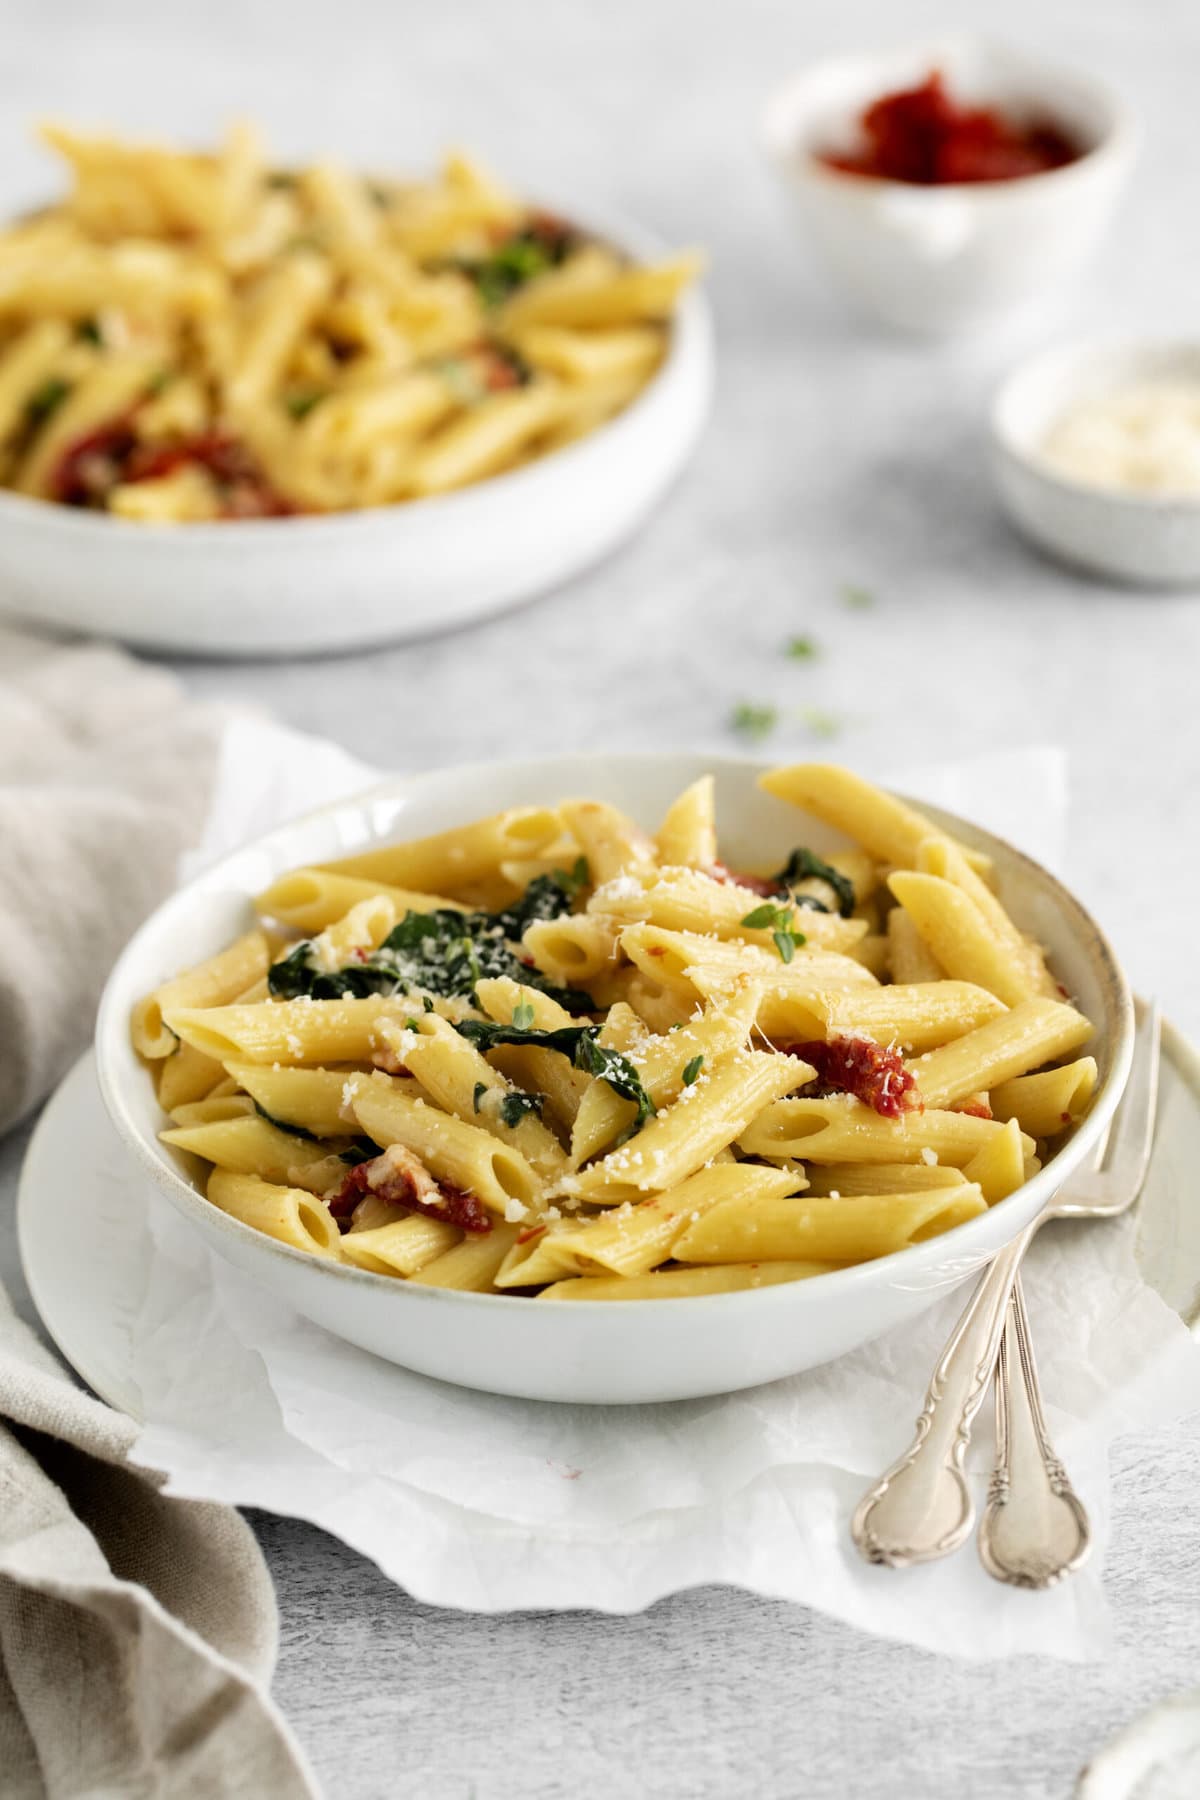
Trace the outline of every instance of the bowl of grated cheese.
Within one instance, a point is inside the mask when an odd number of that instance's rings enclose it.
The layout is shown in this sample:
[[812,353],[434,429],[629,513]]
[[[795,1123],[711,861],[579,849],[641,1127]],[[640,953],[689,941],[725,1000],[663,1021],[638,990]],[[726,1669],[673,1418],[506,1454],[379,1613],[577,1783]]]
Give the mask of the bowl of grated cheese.
[[1040,549],[1088,573],[1127,584],[1150,587],[1179,587],[1200,584],[1200,340],[1100,341],[1054,348],[1021,364],[998,391],[991,413],[992,457],[1001,501],[1017,529]]

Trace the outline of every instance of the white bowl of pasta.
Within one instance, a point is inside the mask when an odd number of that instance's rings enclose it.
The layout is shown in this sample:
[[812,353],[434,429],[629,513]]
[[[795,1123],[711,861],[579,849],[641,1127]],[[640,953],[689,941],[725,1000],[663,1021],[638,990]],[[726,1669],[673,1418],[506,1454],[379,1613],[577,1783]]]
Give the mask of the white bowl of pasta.
[[712,383],[712,332],[693,254],[671,256],[627,220],[559,214],[518,198],[470,159],[454,153],[428,182],[379,181],[327,162],[285,171],[269,165],[253,130],[239,128],[214,155],[173,152],[55,129],[46,134],[72,165],[76,185],[61,201],[0,230],[6,318],[0,337],[0,587],[6,609],[51,626],[104,633],[152,648],[232,656],[311,653],[408,638],[463,624],[551,588],[603,557],[642,523],[686,461],[706,417]]
[[135,1164],[219,1253],[328,1330],[399,1364],[454,1383],[547,1400],[621,1404],[705,1395],[760,1383],[832,1359],[924,1309],[967,1278],[1030,1221],[1105,1130],[1129,1069],[1132,1033],[1129,990],[1102,932],[1052,875],[1001,841],[935,808],[921,811],[827,764],[772,771],[744,759],[582,755],[403,777],[278,829],[202,875],[161,907],[128,945],[107,985],[96,1034],[102,1093]]

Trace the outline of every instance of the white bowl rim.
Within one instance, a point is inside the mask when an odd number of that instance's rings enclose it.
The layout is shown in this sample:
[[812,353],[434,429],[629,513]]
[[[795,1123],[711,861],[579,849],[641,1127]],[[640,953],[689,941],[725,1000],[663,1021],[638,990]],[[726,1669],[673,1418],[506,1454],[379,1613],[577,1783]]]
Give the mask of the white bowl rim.
[[1200,376],[1200,337],[1189,338],[1172,335],[1156,338],[1117,332],[1070,340],[1044,347],[1018,363],[995,389],[989,409],[989,431],[994,444],[1040,482],[1066,496],[1083,497],[1094,504],[1148,516],[1172,514],[1200,516],[1200,495],[1182,492],[1129,489],[1078,481],[1042,459],[1034,445],[1012,424],[1011,411],[1027,391],[1058,374],[1065,377],[1069,387],[1073,375],[1082,376],[1089,361],[1107,358],[1132,362],[1172,355],[1194,358]]
[[[316,1256],[279,1242],[222,1212],[157,1154],[126,1111],[122,1090],[109,1065],[109,1048],[127,1043],[128,1014],[116,1006],[124,967],[164,912],[183,904],[198,886],[217,885],[231,865],[279,835],[421,786],[424,780],[454,776],[465,786],[480,777],[528,768],[541,757],[459,765],[409,775],[393,775],[356,793],[294,817],[238,847],[170,895],[135,931],[110,973],[101,998],[94,1041],[100,1093],[113,1124],[142,1167],[181,1213],[194,1215],[201,1229],[220,1230],[306,1269],[318,1266],[334,1279],[367,1284],[396,1293],[409,1288],[409,1283]],[[942,808],[896,794],[1000,848],[1005,858],[1046,884],[1092,944],[1118,1000],[1124,1028],[1110,1049],[1111,1062],[1087,1113],[1063,1149],[1096,1142],[1120,1100],[1133,1058],[1133,1006],[1127,978],[1105,934],[1084,906],[1052,872],[1002,838]],[[620,1307],[705,1306],[720,1310],[771,1304],[767,1296],[799,1296],[817,1284],[822,1296],[874,1285],[881,1271],[885,1279],[902,1266],[916,1269],[926,1254],[931,1262],[953,1242],[969,1257],[976,1228],[1037,1186],[1044,1187],[1046,1205],[1056,1190],[1051,1176],[1056,1155],[1030,1180],[977,1217],[896,1253],[800,1280],[720,1294],[620,1301]],[[691,756],[713,772],[723,767],[758,773],[777,765],[748,755],[706,755],[702,752],[625,752],[601,755],[605,766],[635,769],[677,754]],[[542,1315],[548,1308],[538,1299],[420,1287],[421,1301],[456,1308],[537,1307]],[[594,767],[596,753],[578,752],[553,759],[557,766]],[[570,1301],[572,1307],[602,1308],[606,1316],[613,1312],[613,1301]]]
[[[1001,205],[1008,197],[1029,192],[1030,183],[1052,183],[1058,188],[1092,170],[1101,162],[1132,154],[1141,135],[1135,113],[1110,83],[1091,73],[983,33],[962,32],[873,50],[846,51],[812,60],[773,90],[762,111],[760,133],[765,152],[794,175],[850,193],[914,195],[913,205],[937,205],[939,195],[972,202],[984,207]],[[828,164],[814,154],[798,157],[795,129],[800,103],[809,85],[835,71],[869,63],[891,64],[902,58],[937,59],[968,48],[984,56],[1018,57],[1034,70],[1062,78],[1088,90],[1108,115],[1107,125],[1095,143],[1060,168],[993,181],[926,185],[844,170]]]
[[[78,538],[135,544],[153,556],[165,546],[235,546],[243,552],[251,536],[261,545],[273,537],[281,548],[303,538],[306,547],[348,531],[395,529],[402,521],[439,517],[448,529],[469,530],[472,522],[464,516],[479,496],[518,496],[551,469],[565,469],[582,461],[597,448],[611,446],[618,433],[635,429],[642,416],[698,350],[707,355],[713,339],[712,310],[700,284],[695,284],[683,293],[672,315],[666,356],[651,378],[621,412],[578,439],[518,467],[447,492],[373,507],[269,517],[175,523],[131,520],[87,508],[72,507],[0,487],[0,522],[73,532]],[[621,213],[586,206],[577,212],[538,199],[529,204],[557,211],[588,233],[638,257],[664,256],[670,252],[657,234]]]

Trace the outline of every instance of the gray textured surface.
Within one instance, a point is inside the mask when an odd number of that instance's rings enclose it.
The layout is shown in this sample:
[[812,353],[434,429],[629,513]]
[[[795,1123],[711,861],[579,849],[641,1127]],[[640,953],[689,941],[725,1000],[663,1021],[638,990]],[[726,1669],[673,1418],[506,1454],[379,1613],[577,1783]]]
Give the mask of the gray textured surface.
[[[261,702],[375,761],[405,768],[569,745],[730,747],[727,712],[741,698],[828,709],[844,722],[832,746],[789,719],[771,747],[792,755],[827,750],[872,767],[1004,745],[1061,740],[1071,749],[1074,796],[1069,874],[1114,934],[1140,985],[1158,990],[1183,1028],[1200,1033],[1200,979],[1193,934],[1200,734],[1195,696],[1200,610],[1195,597],[1134,597],[1087,584],[1039,562],[1007,532],[990,492],[980,430],[987,393],[1025,344],[1051,332],[1194,324],[1200,285],[1191,232],[1199,14],[1189,0],[1076,0],[907,5],[660,0],[419,6],[410,0],[269,6],[213,0],[201,10],[49,0],[8,20],[0,53],[5,201],[37,194],[47,175],[22,140],[22,119],[44,112],[206,137],[223,117],[255,111],[287,154],[330,148],[380,166],[424,158],[446,138],[467,139],[528,187],[616,203],[678,240],[710,245],[721,354],[718,407],[701,456],[639,543],[582,583],[470,634],[367,657],[237,668],[198,660],[184,671],[198,692]],[[1027,1662],[971,1670],[863,1637],[804,1612],[717,1590],[678,1596],[637,1619],[460,1617],[416,1607],[340,1545],[285,1521],[256,1520],[279,1586],[284,1631],[278,1693],[337,1799],[597,1796],[1044,1797],[1068,1794],[1075,1771],[1108,1732],[1147,1703],[1200,1680],[1200,1564],[1196,1556],[1197,1439],[1121,1446],[1110,1579],[1120,1646],[1090,1670]],[[1007,32],[1116,78],[1149,124],[1148,146],[1118,232],[1089,285],[1038,332],[933,351],[874,338],[841,317],[811,280],[753,142],[759,98],[787,68],[826,48],[936,32],[950,18]],[[795,630],[821,640],[820,662],[787,664],[779,646]],[[871,613],[847,612],[836,595],[847,580],[876,592]],[[7,1195],[20,1145],[0,1146]],[[0,1259],[12,1279],[11,1232]]]

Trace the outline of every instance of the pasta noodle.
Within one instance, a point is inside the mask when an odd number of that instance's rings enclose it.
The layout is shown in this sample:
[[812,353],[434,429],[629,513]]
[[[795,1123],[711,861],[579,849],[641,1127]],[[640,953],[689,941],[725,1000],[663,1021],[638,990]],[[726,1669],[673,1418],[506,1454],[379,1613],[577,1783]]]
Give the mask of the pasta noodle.
[[700,272],[695,255],[646,268],[621,257],[566,221],[518,200],[462,153],[450,153],[433,179],[414,184],[364,177],[328,160],[298,171],[270,167],[255,129],[241,125],[211,154],[193,154],[46,126],[42,139],[66,160],[73,185],[57,204],[0,232],[0,481],[33,497],[161,525],[351,509],[403,502],[486,479],[594,430],[633,402],[664,362],[678,300]]
[[[181,1156],[209,1165],[208,1198],[243,1225],[373,1277],[471,1293],[598,1301],[696,1297],[815,1277],[949,1233],[1019,1189],[1087,1110],[1098,1076],[1088,1018],[1063,1000],[1043,957],[985,881],[986,860],[969,856],[912,808],[824,765],[773,772],[763,784],[859,840],[827,857],[800,842],[777,875],[742,874],[720,861],[712,781],[702,778],[676,798],[655,832],[602,800],[519,807],[427,836],[280,875],[254,904],[267,923],[138,1002],[130,1026],[168,1117],[162,1140]],[[364,262],[397,254],[347,176],[313,180],[346,254]],[[503,210],[506,199],[464,165],[446,196],[411,228],[422,242]],[[213,201],[201,160],[168,201],[179,215]],[[596,265],[596,289],[617,278]]]

